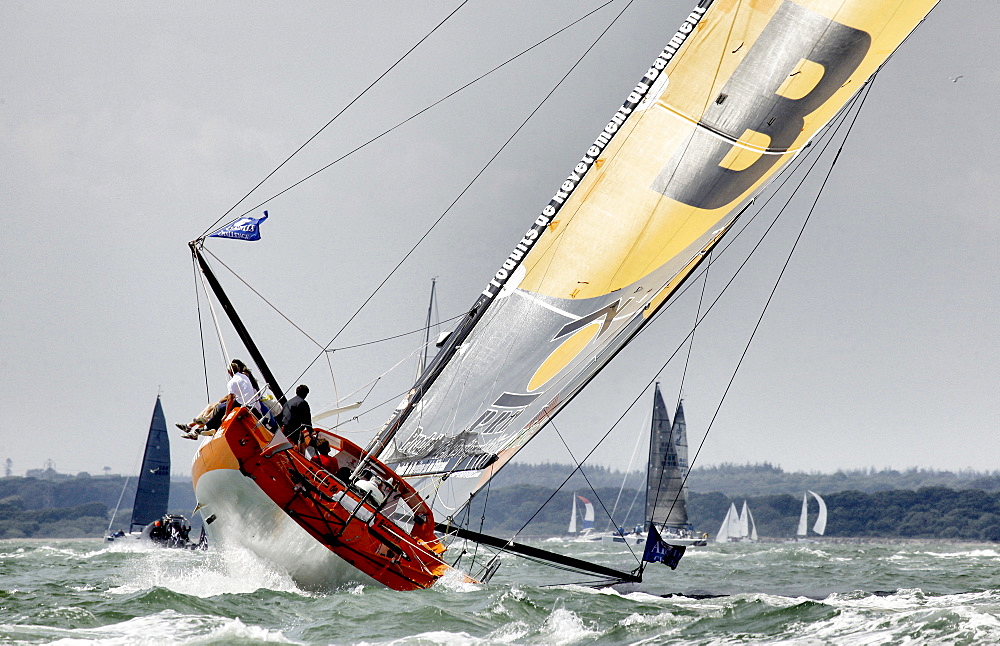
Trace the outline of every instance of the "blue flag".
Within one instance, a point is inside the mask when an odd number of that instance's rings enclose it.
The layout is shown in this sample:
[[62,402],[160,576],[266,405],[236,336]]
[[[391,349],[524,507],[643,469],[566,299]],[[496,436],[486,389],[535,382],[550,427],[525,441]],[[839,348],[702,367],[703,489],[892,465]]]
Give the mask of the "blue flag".
[[651,524],[644,551],[643,557],[643,561],[650,562],[661,562],[675,570],[686,549],[686,546],[680,546],[670,545],[664,542],[655,527]]
[[262,222],[266,220],[268,216],[268,212],[264,210],[263,217],[259,218],[247,217],[243,217],[228,225],[217,230],[207,237],[215,237],[236,239],[248,241],[256,241],[260,239],[260,226]]

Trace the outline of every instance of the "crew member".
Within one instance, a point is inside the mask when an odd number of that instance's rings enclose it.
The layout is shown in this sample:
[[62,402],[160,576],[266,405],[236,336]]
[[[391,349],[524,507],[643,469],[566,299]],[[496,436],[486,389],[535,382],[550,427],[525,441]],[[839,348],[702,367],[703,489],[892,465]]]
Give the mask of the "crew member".
[[282,417],[282,429],[287,438],[295,444],[299,444],[301,440],[301,433],[304,427],[307,431],[312,430],[311,410],[306,398],[309,392],[308,385],[301,384],[296,387],[296,396],[290,399],[285,406]]

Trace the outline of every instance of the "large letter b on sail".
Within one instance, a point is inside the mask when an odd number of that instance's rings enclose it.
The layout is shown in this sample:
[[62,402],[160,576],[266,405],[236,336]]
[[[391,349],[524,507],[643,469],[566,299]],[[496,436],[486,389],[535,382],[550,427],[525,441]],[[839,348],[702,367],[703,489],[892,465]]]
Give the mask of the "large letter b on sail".
[[[691,136],[657,176],[651,188],[667,197],[700,209],[717,209],[735,201],[760,180],[792,145],[802,132],[805,116],[816,110],[834,94],[860,65],[871,45],[871,38],[868,33],[833,21],[792,2],[784,2],[703,116]],[[750,164],[724,164],[736,141],[750,131],[756,141],[766,141],[766,149]],[[804,72],[815,85],[800,92],[788,90],[795,75]]]

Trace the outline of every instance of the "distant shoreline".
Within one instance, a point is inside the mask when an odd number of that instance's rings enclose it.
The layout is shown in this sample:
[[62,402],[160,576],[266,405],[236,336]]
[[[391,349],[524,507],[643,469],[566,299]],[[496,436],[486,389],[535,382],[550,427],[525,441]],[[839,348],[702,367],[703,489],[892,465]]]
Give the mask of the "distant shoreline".
[[[886,545],[903,544],[946,544],[963,545],[976,544],[994,547],[998,547],[996,543],[981,540],[954,538],[914,538],[892,537],[825,537],[819,536],[796,542],[793,538],[765,537],[760,537],[755,544],[794,544],[798,543],[803,545],[816,544],[882,544]],[[522,542],[544,542],[553,538],[571,538],[567,535],[561,535],[551,536],[538,535],[534,536],[519,536],[518,540]],[[715,542],[712,536],[708,539],[709,545],[723,545]],[[733,545],[754,543],[725,543]],[[602,543],[599,541],[594,541],[594,545]],[[669,538],[664,540],[669,544]]]

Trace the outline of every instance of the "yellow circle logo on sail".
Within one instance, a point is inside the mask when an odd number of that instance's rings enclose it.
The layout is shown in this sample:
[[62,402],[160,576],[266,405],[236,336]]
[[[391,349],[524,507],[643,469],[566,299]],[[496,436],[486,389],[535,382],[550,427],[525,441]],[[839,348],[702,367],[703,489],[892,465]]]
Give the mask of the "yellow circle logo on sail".
[[598,333],[602,327],[599,321],[576,332],[567,339],[547,357],[529,381],[528,390],[533,391],[541,387],[555,376],[575,359]]

